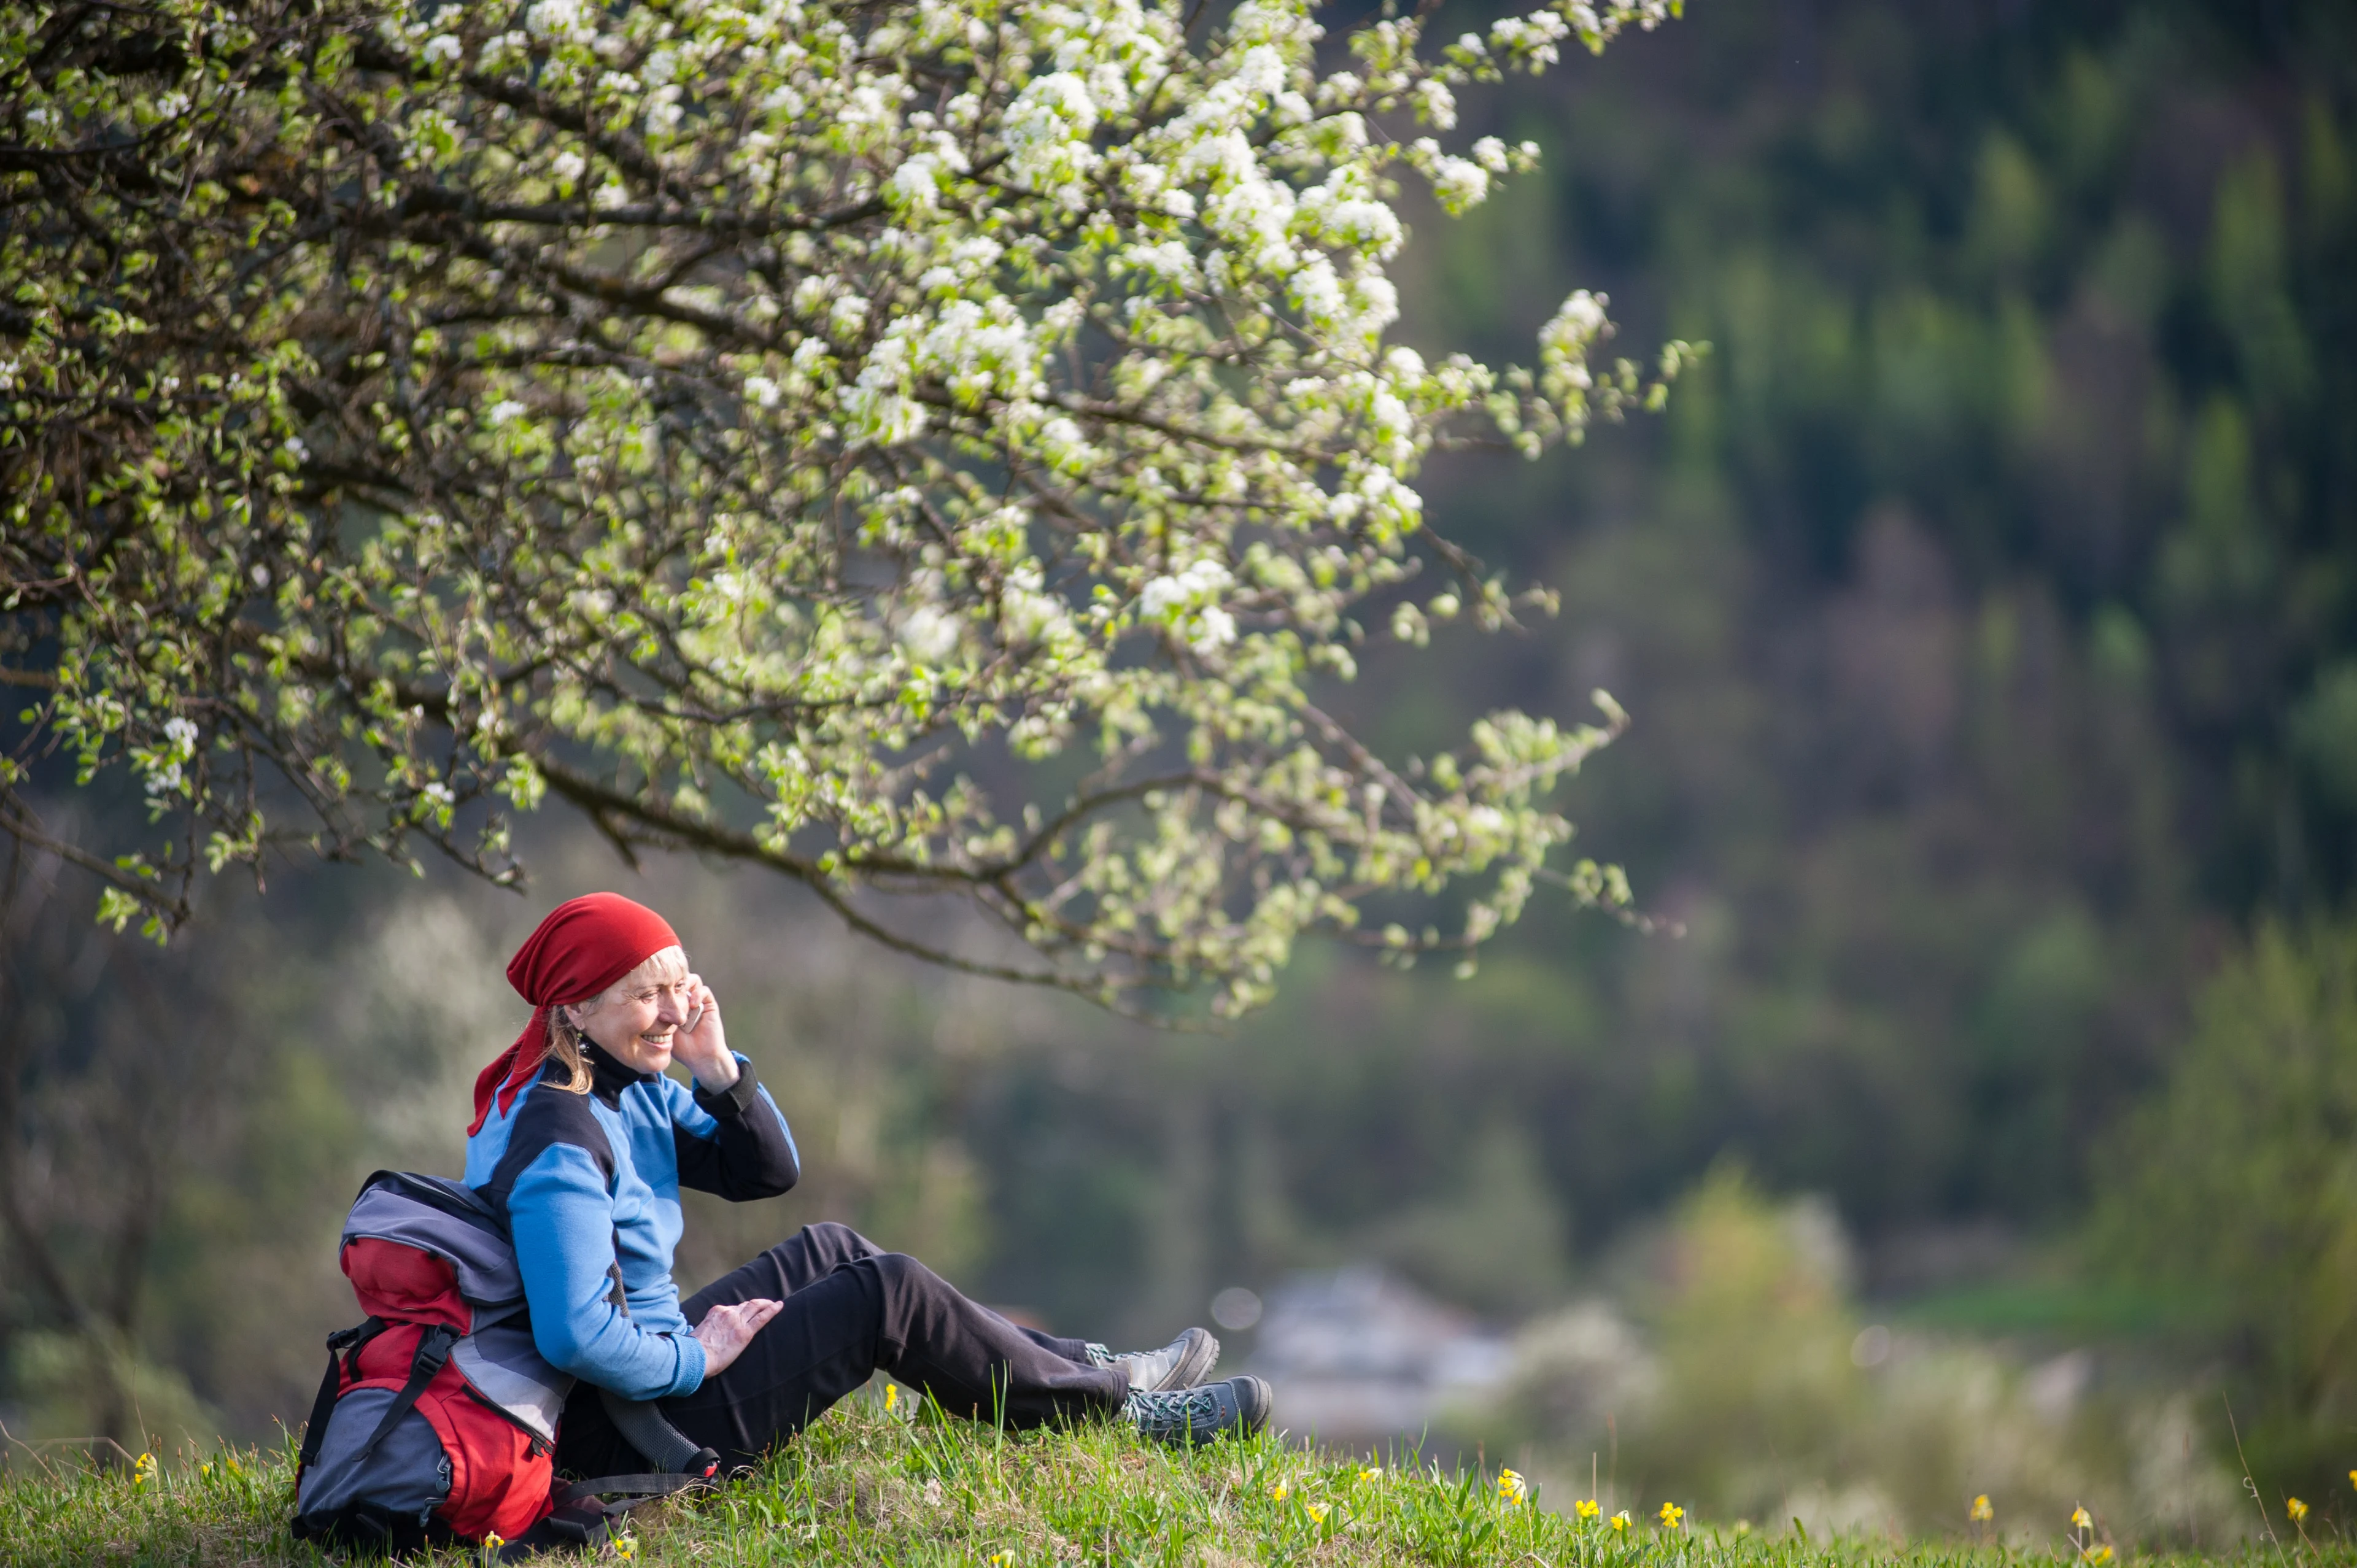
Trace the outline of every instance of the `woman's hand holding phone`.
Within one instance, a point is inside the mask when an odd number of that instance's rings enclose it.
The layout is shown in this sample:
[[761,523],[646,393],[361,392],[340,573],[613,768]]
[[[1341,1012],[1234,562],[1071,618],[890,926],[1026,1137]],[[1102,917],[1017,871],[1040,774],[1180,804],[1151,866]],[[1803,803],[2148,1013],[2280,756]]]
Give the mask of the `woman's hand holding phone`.
[[694,973],[686,981],[687,1011],[675,1037],[673,1058],[690,1069],[699,1086],[716,1093],[734,1086],[741,1069],[726,1045],[724,1025],[714,992]]

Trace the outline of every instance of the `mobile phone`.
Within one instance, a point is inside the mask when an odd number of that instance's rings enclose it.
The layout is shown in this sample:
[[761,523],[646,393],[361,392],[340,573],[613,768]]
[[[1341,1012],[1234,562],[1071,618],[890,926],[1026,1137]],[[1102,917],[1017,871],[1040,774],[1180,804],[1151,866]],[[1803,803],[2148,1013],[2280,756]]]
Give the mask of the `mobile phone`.
[[703,1005],[699,1003],[691,1007],[681,1026],[681,1033],[693,1033],[700,1022],[704,1010]]

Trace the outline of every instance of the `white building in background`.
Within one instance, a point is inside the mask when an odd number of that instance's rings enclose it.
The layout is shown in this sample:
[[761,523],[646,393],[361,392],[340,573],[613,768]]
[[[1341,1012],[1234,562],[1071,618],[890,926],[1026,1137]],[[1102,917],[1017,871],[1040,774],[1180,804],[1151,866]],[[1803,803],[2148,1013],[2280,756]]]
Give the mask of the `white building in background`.
[[1512,1361],[1509,1341],[1467,1314],[1438,1303],[1376,1266],[1355,1266],[1330,1273],[1295,1275],[1268,1294],[1249,1369],[1270,1380],[1276,1395],[1273,1425],[1320,1444],[1356,1448],[1415,1446],[1448,1408],[1479,1402],[1500,1389]]

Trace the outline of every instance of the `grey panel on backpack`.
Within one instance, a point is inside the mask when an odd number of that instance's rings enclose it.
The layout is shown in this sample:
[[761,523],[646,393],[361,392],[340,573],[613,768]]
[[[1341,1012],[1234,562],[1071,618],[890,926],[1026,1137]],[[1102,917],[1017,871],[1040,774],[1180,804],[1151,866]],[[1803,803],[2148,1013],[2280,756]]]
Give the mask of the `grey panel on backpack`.
[[557,1370],[538,1355],[528,1327],[504,1326],[482,1330],[459,1340],[452,1351],[452,1360],[473,1389],[546,1442],[554,1444],[557,1422],[576,1378]]
[[371,1186],[356,1201],[342,1230],[342,1241],[373,1238],[409,1246],[444,1259],[452,1265],[460,1294],[478,1310],[471,1326],[479,1328],[511,1314],[522,1305],[523,1292],[520,1271],[510,1241],[497,1231],[488,1215],[479,1222],[463,1219],[388,1185]]
[[398,1390],[361,1389],[339,1399],[333,1408],[317,1460],[305,1474],[298,1495],[298,1517],[322,1518],[364,1499],[393,1514],[414,1516],[423,1521],[448,1498],[452,1484],[451,1464],[426,1417],[412,1408],[363,1461],[359,1454],[398,1396]]

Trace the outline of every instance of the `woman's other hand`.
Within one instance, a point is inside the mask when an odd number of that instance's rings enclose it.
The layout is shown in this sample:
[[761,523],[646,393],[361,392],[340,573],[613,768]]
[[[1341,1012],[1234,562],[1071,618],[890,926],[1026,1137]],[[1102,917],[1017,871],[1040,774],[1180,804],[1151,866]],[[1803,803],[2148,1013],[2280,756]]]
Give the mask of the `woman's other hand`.
[[782,1302],[773,1299],[754,1298],[739,1304],[714,1305],[694,1330],[694,1336],[705,1350],[705,1380],[718,1375],[735,1361],[758,1333],[781,1309]]
[[695,1021],[693,1030],[683,1026],[677,1033],[673,1055],[690,1069],[698,1084],[714,1094],[734,1086],[741,1070],[726,1043],[724,1025],[714,992],[695,974],[690,973],[683,988],[686,1012]]

